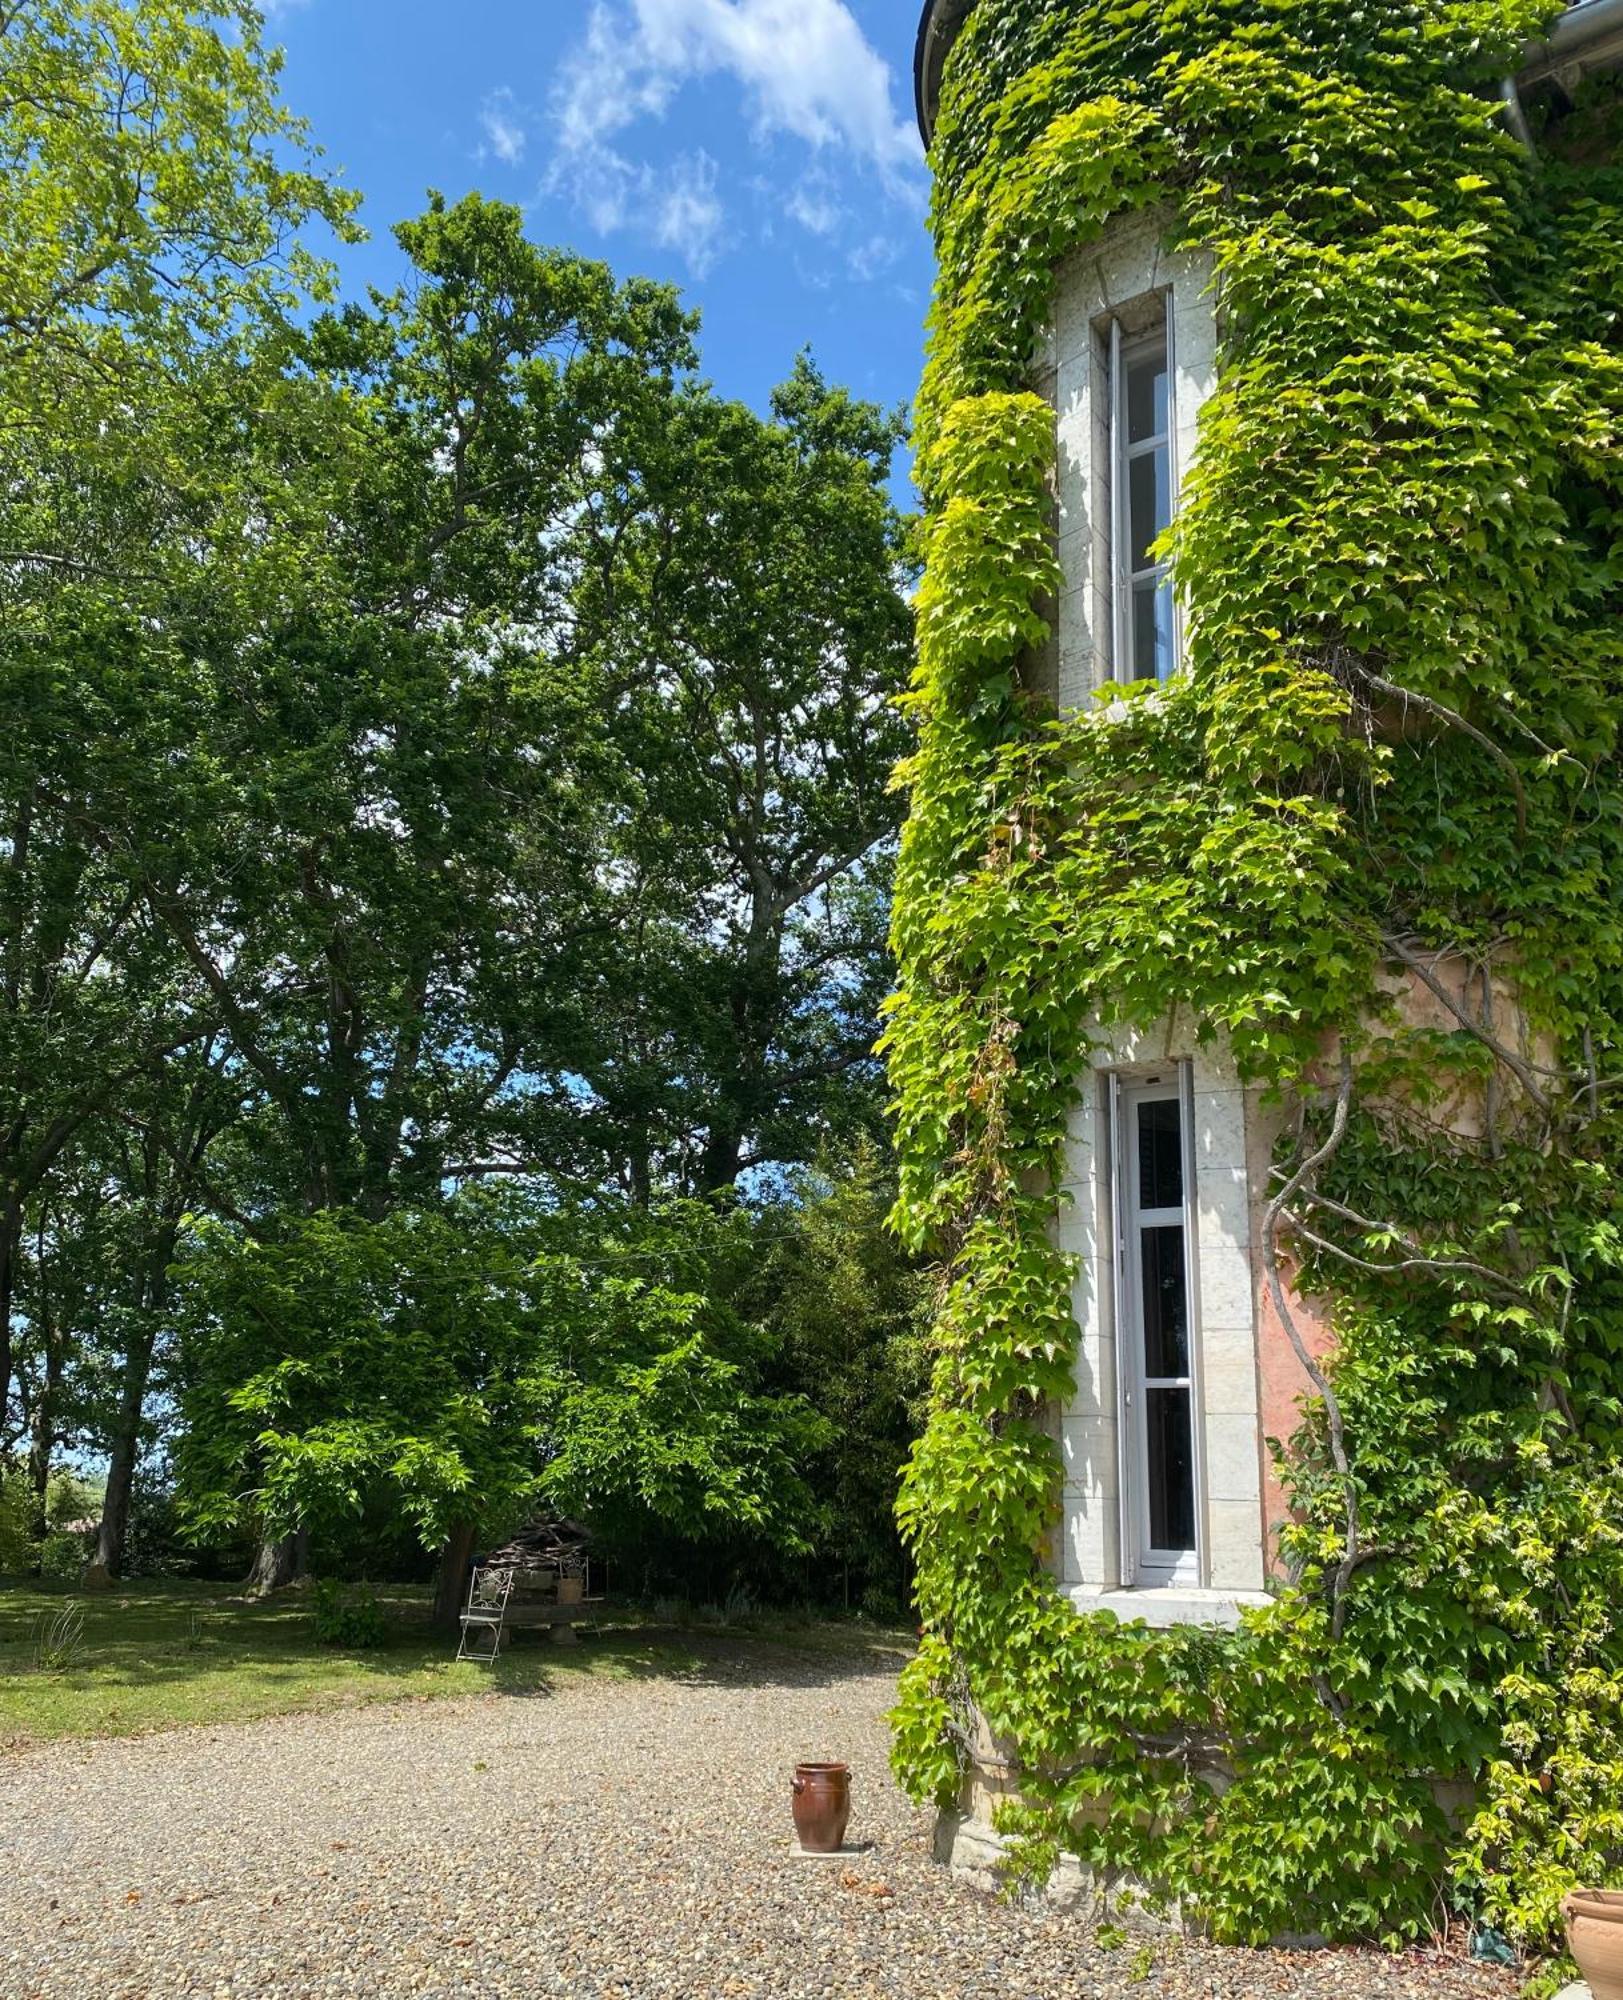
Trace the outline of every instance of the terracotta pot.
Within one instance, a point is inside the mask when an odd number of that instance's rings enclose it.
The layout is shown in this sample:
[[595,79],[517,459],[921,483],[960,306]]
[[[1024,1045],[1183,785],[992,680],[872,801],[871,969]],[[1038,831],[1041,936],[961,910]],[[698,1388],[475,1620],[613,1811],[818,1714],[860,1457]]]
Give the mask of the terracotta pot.
[[1571,1953],[1591,1987],[1594,2000],[1623,2000],[1623,1891],[1580,1888],[1569,1893],[1562,1905]]
[[810,1762],[798,1764],[792,1782],[792,1811],[800,1847],[808,1853],[835,1853],[840,1849],[849,1816],[849,1767],[844,1763]]

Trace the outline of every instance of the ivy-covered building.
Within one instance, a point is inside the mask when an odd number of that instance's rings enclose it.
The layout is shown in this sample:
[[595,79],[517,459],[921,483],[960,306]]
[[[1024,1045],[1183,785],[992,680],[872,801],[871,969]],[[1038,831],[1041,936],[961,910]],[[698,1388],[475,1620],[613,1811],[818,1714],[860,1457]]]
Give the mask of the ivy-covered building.
[[1623,701],[1623,487],[1615,433],[1623,399],[1623,1],[927,0],[916,45],[919,118],[931,150],[940,272],[917,433],[927,520],[910,800],[894,928],[903,977],[888,1040],[900,1112],[903,1230],[943,1261],[934,1409],[903,1494],[927,1636],[897,1712],[897,1769],[936,1800],[952,1858],[1046,1873],[1068,1853],[1098,1882],[1132,1881],[1230,1936],[1412,1934],[1445,1897],[1538,1946],[1575,1877],[1623,1868],[1623,1218],[1613,1186],[1623,1082],[1623,809],[1615,742]]

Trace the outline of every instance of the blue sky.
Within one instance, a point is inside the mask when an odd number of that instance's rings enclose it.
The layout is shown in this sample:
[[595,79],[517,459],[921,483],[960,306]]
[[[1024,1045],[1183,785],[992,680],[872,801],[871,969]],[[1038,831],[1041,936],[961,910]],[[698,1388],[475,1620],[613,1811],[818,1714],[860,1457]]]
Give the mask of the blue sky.
[[333,170],[363,194],[371,241],[340,256],[346,292],[395,280],[401,265],[388,225],[419,210],[429,186],[455,197],[472,188],[522,205],[533,238],[607,259],[616,269],[672,279],[703,312],[703,368],[723,392],[760,404],[808,343],[828,376],[885,405],[910,399],[917,381],[931,266],[924,220],[928,185],[912,113],[910,69],[915,0],[303,0],[272,0],[269,34],[286,48],[285,97],[311,124]]

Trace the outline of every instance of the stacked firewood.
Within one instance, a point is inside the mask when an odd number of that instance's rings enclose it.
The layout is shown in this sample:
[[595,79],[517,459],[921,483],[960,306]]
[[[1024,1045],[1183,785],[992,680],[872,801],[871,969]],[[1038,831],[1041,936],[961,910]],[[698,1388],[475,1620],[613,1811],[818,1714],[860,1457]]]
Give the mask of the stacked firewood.
[[555,1517],[539,1517],[482,1558],[481,1566],[488,1569],[509,1569],[518,1574],[586,1577],[588,1557],[588,1535],[578,1523]]

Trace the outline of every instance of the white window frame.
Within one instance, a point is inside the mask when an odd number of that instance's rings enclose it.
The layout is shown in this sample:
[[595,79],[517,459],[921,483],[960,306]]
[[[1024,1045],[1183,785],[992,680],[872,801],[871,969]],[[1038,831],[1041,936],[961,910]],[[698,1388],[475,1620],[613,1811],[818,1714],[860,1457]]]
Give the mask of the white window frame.
[[[1120,1519],[1120,1585],[1125,1588],[1205,1588],[1209,1569],[1203,1448],[1203,1404],[1199,1360],[1199,1280],[1196,1239],[1192,1066],[1186,1060],[1141,1077],[1112,1071],[1108,1081],[1115,1277]],[[1161,1386],[1183,1387],[1188,1394],[1194,1548],[1177,1551],[1154,1549],[1149,1543],[1149,1450],[1146,1390]],[[1181,1378],[1146,1377],[1140,1246],[1141,1230],[1175,1224],[1183,1229],[1189,1373]],[[1136,1107],[1152,1100],[1178,1103],[1182,1164],[1182,1202],[1175,1208],[1141,1208]]]
[[[1164,448],[1167,456],[1171,516],[1176,519],[1180,489],[1180,469],[1177,456],[1178,413],[1173,304],[1170,290],[1153,294],[1153,324],[1139,332],[1127,333],[1119,316],[1113,315],[1109,323],[1109,455],[1111,546],[1109,571],[1112,677],[1123,685],[1134,681],[1132,611],[1134,586],[1152,582],[1157,588],[1170,581],[1171,565],[1165,560],[1133,572],[1130,568],[1130,471],[1132,460]],[[1164,354],[1167,378],[1166,428],[1152,437],[1129,444],[1126,404],[1126,375],[1129,362],[1153,350]],[[1181,613],[1175,586],[1171,592],[1171,659],[1166,679],[1183,668]]]

